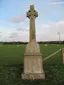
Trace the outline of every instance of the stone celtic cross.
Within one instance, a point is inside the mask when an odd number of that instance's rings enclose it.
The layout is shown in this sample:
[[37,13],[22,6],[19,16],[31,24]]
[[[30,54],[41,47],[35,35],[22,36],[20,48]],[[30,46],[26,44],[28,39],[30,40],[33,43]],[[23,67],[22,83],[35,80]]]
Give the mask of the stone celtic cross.
[[29,42],[34,41],[36,41],[35,28],[35,18],[38,17],[38,12],[34,9],[34,5],[30,5],[30,10],[27,12],[27,16],[30,20],[30,38]]
[[40,51],[39,45],[36,41],[35,27],[35,19],[38,15],[38,12],[34,9],[34,5],[30,5],[30,10],[28,11],[26,16],[30,19],[30,32],[29,30],[30,34],[29,36],[30,36],[29,40],[30,39],[26,47],[25,53],[24,56],[24,70],[22,75],[22,79],[34,79],[32,80],[37,79],[45,79],[45,74],[43,68],[42,57]]

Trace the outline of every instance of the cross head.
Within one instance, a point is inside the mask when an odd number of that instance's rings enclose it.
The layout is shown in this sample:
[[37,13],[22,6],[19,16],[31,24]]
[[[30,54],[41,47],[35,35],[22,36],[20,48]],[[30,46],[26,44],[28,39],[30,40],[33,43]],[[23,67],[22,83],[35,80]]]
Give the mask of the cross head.
[[38,12],[34,9],[34,5],[30,5],[30,9],[27,13],[27,16],[28,18],[33,17],[35,18],[38,17]]

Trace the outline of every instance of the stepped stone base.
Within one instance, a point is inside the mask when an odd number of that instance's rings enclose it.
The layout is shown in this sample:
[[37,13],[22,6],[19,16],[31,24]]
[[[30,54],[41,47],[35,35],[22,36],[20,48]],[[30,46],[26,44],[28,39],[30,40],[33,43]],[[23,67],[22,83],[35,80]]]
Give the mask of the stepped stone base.
[[45,79],[45,77],[44,73],[33,73],[31,74],[22,74],[22,79],[27,79],[31,80],[38,79]]

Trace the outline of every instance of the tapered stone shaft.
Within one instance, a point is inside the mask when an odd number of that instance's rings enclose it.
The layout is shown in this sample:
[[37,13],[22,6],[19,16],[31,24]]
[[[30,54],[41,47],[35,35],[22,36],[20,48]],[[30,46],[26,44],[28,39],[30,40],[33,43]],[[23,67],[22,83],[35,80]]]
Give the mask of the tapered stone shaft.
[[27,13],[27,17],[30,19],[30,41],[28,42],[35,41],[36,41],[36,37],[35,30],[35,19],[38,15],[38,13],[35,9],[34,11],[34,5],[30,5],[30,9]]

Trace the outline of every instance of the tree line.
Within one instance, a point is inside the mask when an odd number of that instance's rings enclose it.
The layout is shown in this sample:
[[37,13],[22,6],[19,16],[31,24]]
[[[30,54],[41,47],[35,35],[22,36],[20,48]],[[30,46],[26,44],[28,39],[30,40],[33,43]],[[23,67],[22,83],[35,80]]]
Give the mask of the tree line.
[[[40,41],[36,43],[43,44],[64,44],[64,41]],[[0,42],[0,44],[28,44],[28,42],[23,42],[19,41],[15,42],[17,41],[13,42]]]

